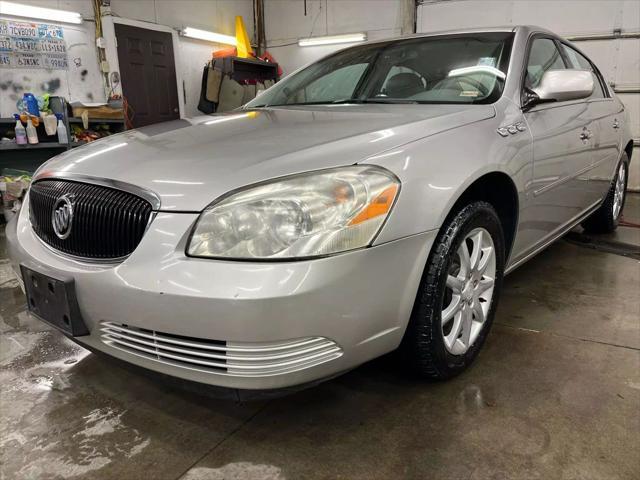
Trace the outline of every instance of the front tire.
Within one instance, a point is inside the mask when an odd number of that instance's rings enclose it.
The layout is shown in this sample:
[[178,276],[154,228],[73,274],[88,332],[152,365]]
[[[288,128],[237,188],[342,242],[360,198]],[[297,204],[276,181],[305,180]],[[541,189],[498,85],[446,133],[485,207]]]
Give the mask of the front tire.
[[477,356],[490,330],[502,284],[505,257],[504,236],[501,223],[495,210],[489,203],[478,201],[467,205],[447,220],[437,237],[427,263],[401,349],[409,367],[424,377],[439,380],[451,378],[466,369]]
[[626,189],[628,177],[628,172],[629,158],[625,152],[621,158],[615,177],[603,203],[597,210],[582,223],[583,228],[589,233],[610,233],[616,230],[623,209],[626,196]]

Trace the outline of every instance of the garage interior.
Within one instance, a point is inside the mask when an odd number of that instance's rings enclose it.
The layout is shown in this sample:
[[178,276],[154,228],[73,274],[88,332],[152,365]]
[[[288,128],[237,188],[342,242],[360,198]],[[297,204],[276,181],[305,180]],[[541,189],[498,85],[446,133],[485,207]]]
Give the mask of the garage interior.
[[[392,353],[331,380],[281,397],[241,402],[231,396],[223,398],[203,387],[160,379],[84,349],[28,314],[25,298],[7,260],[4,225],[0,225],[0,479],[9,479],[390,479],[640,479],[640,31],[640,1],[631,0],[15,0],[22,10],[17,13],[0,0],[0,41],[12,33],[1,27],[32,22],[49,24],[55,50],[26,65],[31,54],[0,48],[0,138],[0,183],[5,221],[14,216],[35,169],[49,158],[102,137],[137,127],[238,108],[286,75],[314,60],[357,42],[445,30],[531,23],[547,28],[570,40],[593,59],[628,110],[634,142],[626,203],[617,232],[594,236],[577,228],[505,278],[500,304],[488,342],[470,370],[447,382],[425,382],[401,371]],[[27,103],[27,93],[46,99],[59,128],[49,135],[46,121],[36,128],[40,142],[18,146],[12,137],[17,103]],[[27,6],[75,13],[80,23],[26,16]],[[159,50],[152,61],[134,46],[147,42]],[[347,43],[306,42],[341,35],[347,36]]]

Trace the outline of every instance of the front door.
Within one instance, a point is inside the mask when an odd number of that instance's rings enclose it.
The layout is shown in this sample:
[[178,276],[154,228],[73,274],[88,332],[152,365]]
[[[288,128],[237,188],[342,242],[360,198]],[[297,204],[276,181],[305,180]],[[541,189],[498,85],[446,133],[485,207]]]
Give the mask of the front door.
[[178,99],[172,37],[170,33],[151,30],[120,24],[115,24],[115,30],[117,41],[117,47],[123,94],[129,106],[129,116],[134,127],[138,127],[166,121],[178,119],[179,115]]
[[[528,242],[533,248],[553,236],[585,210],[590,202],[590,191],[589,172],[592,167],[592,154],[597,128],[597,121],[587,99],[582,100],[544,104],[540,104],[524,114],[533,139],[533,177],[529,192],[531,193],[528,217],[532,220],[524,225]],[[524,86],[535,89],[546,71],[570,68],[566,63],[558,48],[558,44],[554,39],[542,36],[534,38],[531,44]]]

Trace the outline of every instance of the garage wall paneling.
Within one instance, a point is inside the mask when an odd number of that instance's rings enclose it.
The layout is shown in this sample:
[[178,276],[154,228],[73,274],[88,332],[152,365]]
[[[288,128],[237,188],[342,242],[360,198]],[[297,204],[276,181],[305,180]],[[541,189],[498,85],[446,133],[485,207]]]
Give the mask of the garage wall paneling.
[[392,37],[411,32],[413,24],[413,0],[307,0],[306,17],[304,10],[304,2],[300,0],[266,0],[265,5],[265,25],[268,48],[282,67],[285,75],[332,52],[349,46],[349,44],[341,44],[324,46],[300,47],[296,44],[299,38],[349,33],[366,32],[369,39]]

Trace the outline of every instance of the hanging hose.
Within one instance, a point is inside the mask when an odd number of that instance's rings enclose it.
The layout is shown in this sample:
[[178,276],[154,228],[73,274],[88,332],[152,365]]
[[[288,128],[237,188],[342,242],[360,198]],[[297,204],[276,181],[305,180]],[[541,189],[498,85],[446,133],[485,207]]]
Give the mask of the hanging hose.
[[618,225],[621,226],[633,228],[640,228],[640,224],[638,223],[627,221],[622,218],[621,220],[620,218]]
[[97,54],[99,66],[101,71],[104,83],[105,93],[107,93],[107,101],[109,100],[110,94],[110,84],[108,74],[108,72],[102,72],[102,62],[106,61],[106,54],[104,49],[97,46],[97,39],[102,37],[103,33],[102,28],[102,17],[101,13],[100,0],[92,0],[94,13],[95,33]]
[[123,94],[122,98],[123,104],[123,110],[125,122],[126,129],[133,129],[134,127],[132,121],[135,116],[135,112],[126,99]]

